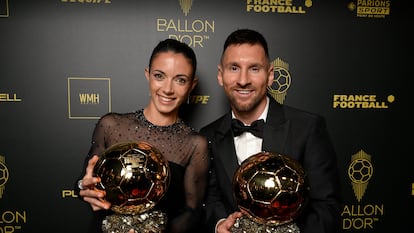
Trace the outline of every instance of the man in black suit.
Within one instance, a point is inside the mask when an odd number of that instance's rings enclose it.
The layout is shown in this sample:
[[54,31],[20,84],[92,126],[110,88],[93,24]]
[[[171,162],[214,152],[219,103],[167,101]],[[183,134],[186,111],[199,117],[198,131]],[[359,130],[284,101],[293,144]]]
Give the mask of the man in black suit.
[[[223,116],[201,129],[200,132],[208,138],[212,162],[210,182],[206,202],[206,219],[208,232],[224,233],[229,232],[236,219],[242,216],[233,197],[232,182],[233,176],[237,168],[244,159],[251,155],[261,151],[269,151],[289,156],[300,162],[308,176],[310,188],[309,201],[301,215],[294,222],[302,233],[330,233],[339,232],[340,226],[339,215],[339,190],[340,186],[337,165],[336,155],[327,131],[324,118],[320,116],[280,104],[267,95],[267,87],[272,85],[274,77],[274,69],[269,57],[267,43],[265,39],[259,32],[248,29],[239,29],[230,34],[226,39],[220,63],[218,67],[218,82],[223,88],[228,98],[231,110]],[[245,132],[237,136],[232,129],[232,122],[234,118],[247,125],[255,124],[256,120],[263,119],[265,125],[261,136],[256,136],[251,133]]]

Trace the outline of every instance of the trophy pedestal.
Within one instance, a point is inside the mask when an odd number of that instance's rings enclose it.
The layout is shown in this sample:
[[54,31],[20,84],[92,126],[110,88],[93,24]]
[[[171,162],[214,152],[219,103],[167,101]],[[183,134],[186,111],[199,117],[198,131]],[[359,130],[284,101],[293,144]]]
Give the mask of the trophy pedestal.
[[293,222],[291,222],[276,226],[272,225],[261,224],[251,220],[245,216],[241,216],[243,217],[237,219],[235,224],[234,225],[231,230],[232,233],[249,233],[253,232],[260,233],[300,233],[300,231],[296,224]]
[[133,215],[120,214],[116,213],[108,216],[103,220],[102,229],[104,233],[128,233],[128,231],[132,229],[139,233],[160,233],[164,232],[167,221],[166,214],[159,211],[149,211]]

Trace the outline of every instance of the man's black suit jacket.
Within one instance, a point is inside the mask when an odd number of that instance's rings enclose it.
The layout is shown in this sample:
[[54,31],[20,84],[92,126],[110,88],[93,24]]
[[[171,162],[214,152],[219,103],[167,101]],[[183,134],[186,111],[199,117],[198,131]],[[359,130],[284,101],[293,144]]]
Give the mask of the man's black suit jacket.
[[[327,130],[325,120],[321,116],[280,104],[270,97],[270,101],[263,139],[262,150],[278,153],[292,157],[301,163],[307,173],[311,189],[309,201],[304,211],[296,221],[302,233],[334,233],[339,232],[340,223],[339,219],[340,188],[336,154]],[[206,224],[205,231],[213,233],[218,220],[227,216],[238,209],[233,195],[232,182],[234,173],[239,165],[237,159],[231,127],[231,111],[199,130],[202,134],[206,136],[209,142],[209,148],[212,161],[211,175],[206,200]]]

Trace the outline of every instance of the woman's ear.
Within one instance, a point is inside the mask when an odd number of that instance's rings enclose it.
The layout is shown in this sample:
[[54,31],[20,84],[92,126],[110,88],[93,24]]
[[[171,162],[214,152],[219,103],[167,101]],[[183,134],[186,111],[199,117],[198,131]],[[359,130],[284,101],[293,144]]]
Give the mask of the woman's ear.
[[194,89],[198,83],[198,78],[194,77],[193,82],[192,80],[192,85],[190,91],[190,92],[194,90]]
[[145,68],[144,73],[147,80],[148,81],[149,81],[150,73],[149,68]]

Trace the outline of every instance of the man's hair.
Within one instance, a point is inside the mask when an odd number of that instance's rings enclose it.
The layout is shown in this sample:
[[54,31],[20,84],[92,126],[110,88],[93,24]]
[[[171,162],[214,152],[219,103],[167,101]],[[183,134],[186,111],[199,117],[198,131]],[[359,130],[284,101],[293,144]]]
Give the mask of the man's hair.
[[223,55],[226,49],[231,45],[249,44],[252,45],[258,44],[262,46],[265,52],[266,57],[269,59],[269,54],[267,41],[266,40],[262,34],[254,30],[248,29],[238,29],[230,34],[227,38],[224,44],[222,55]]
[[151,69],[152,64],[154,57],[158,55],[159,53],[168,52],[172,52],[180,54],[182,54],[188,59],[189,59],[191,64],[193,68],[192,76],[190,77],[194,78],[195,76],[197,65],[197,61],[195,53],[191,47],[187,44],[183,42],[181,42],[177,40],[169,38],[159,42],[153,50],[149,60],[149,68]]

